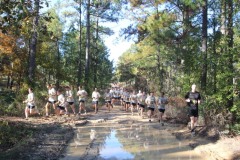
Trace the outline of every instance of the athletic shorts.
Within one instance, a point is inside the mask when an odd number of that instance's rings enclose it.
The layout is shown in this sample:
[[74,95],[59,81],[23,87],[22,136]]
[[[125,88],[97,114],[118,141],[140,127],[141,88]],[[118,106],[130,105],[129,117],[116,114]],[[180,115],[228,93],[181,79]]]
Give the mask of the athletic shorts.
[[73,102],[68,102],[69,105],[73,105],[75,103]]
[[148,107],[148,110],[154,111],[154,108]]
[[126,104],[130,104],[131,103],[127,101]]
[[136,103],[131,103],[131,105],[136,106]]
[[98,106],[98,101],[92,101],[92,104],[97,104]]
[[65,110],[65,107],[61,106],[57,106],[57,108],[61,110]]
[[79,100],[80,103],[84,103],[86,101],[84,100]]
[[198,117],[198,110],[196,109],[189,109],[189,116],[192,117]]
[[26,106],[30,109],[34,109],[36,107],[31,105],[30,105]]
[[158,109],[160,113],[161,112],[164,113],[165,111],[165,109]]
[[143,104],[138,104],[141,108],[145,108],[145,105]]
[[107,103],[111,104],[111,101],[110,100],[106,100],[105,103]]
[[49,103],[54,104],[58,101],[48,101]]

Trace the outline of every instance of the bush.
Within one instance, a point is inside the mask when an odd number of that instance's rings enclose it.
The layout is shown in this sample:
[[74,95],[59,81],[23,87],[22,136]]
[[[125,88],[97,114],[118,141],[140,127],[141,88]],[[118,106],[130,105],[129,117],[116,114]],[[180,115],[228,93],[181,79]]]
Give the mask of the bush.
[[4,121],[0,121],[0,131],[1,129],[0,136],[0,152],[6,151],[7,149],[12,148],[12,147],[20,142],[22,142],[25,138],[29,137],[33,134],[33,130],[26,126],[23,125],[25,124],[10,122]]
[[183,123],[187,123],[189,120],[188,112],[188,108],[186,104],[185,99],[181,97],[169,97],[168,100],[169,102],[167,106],[166,105],[166,110],[165,114],[167,118],[173,119],[177,119],[179,122]]
[[[205,102],[201,105],[201,109],[206,123],[207,124],[210,126],[215,126],[219,128],[220,129],[229,129],[228,125],[229,126],[233,125],[234,120],[233,119],[233,114],[226,106],[224,102],[214,96],[210,96],[205,98]],[[236,120],[235,123],[237,122]]]

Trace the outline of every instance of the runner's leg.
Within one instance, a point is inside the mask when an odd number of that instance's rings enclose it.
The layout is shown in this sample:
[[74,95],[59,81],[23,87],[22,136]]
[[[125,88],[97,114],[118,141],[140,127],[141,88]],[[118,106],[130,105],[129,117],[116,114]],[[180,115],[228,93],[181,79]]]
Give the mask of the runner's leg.
[[26,106],[25,111],[25,118],[27,119],[29,115],[29,110],[28,106]]
[[45,106],[46,116],[49,116],[49,102],[47,102]]

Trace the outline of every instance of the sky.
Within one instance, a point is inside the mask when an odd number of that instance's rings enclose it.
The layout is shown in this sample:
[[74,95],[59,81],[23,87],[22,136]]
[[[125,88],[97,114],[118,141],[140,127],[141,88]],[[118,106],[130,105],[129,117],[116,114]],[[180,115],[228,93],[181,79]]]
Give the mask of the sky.
[[111,36],[106,37],[104,38],[105,44],[109,49],[110,51],[110,60],[113,60],[115,66],[116,64],[118,59],[126,50],[130,48],[130,46],[134,43],[131,41],[126,40],[122,37],[119,37],[119,33],[121,29],[127,27],[130,23],[129,21],[125,19],[126,20],[122,20],[117,23],[109,23],[104,26],[106,26],[111,28],[114,32],[115,33]]
[[[111,36],[104,36],[103,41],[104,39],[105,44],[109,50],[109,59],[114,62],[114,66],[116,66],[118,59],[126,50],[130,48],[131,44],[133,44],[133,41],[124,40],[124,38],[120,37],[119,38],[119,33],[122,28],[126,28],[130,23],[130,21],[126,19],[123,19],[118,22],[119,23],[113,22],[115,23],[105,23],[100,25],[102,25],[111,28],[114,32],[115,33]],[[53,7],[59,0],[49,0],[49,7]]]

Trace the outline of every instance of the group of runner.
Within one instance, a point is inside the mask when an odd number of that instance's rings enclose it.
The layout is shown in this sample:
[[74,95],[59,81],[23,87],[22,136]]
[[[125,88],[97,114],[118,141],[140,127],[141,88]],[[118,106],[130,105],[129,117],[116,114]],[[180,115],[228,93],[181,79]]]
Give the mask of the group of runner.
[[[146,108],[147,110],[147,115],[150,123],[151,121],[155,110],[158,109],[158,120],[163,126],[163,115],[165,111],[165,107],[168,102],[168,98],[166,97],[164,92],[160,92],[160,96],[156,96],[154,92],[151,92],[148,94],[139,90],[137,94],[136,91],[126,88],[114,87],[110,89],[106,89],[103,97],[105,101],[105,105],[108,109],[109,112],[118,101],[121,105],[123,110],[127,112],[130,108],[132,116],[134,115],[134,111],[137,111],[138,115],[142,117],[144,116],[143,113]],[[80,115],[83,110],[86,115],[87,111],[85,107],[85,103],[88,93],[84,90],[83,86],[79,86],[77,93],[79,104],[79,109],[76,113],[75,104],[73,91],[73,87],[68,86],[62,87],[56,91],[54,85],[47,85],[48,91],[48,95],[47,102],[45,106],[45,110],[46,116],[49,116],[49,106],[52,106],[54,110],[56,115],[66,114],[69,115],[69,105],[74,115],[78,114]],[[198,104],[200,104],[201,97],[199,92],[196,91],[196,86],[194,83],[192,86],[192,90],[186,94],[185,99],[189,107],[189,113],[191,125],[191,131],[194,132],[198,118]],[[22,102],[27,103],[25,110],[25,116],[27,119],[29,115],[35,112],[39,113],[38,110],[34,110],[35,106],[35,100],[33,92],[30,87],[28,90],[29,93],[26,100]],[[92,93],[92,105],[94,108],[96,114],[98,110],[99,99],[101,96],[96,87]]]
[[152,117],[154,114],[154,110],[157,109],[159,110],[158,118],[159,124],[160,122],[163,126],[164,125],[162,117],[165,111],[165,105],[168,104],[168,100],[165,96],[164,92],[161,92],[159,96],[155,97],[154,92],[151,92],[148,94],[139,90],[138,93],[136,91],[129,89],[125,88],[120,89],[120,88],[107,89],[104,95],[106,106],[106,107],[108,107],[109,112],[110,110],[116,102],[120,102],[122,109],[123,110],[127,112],[130,109],[132,115],[134,115],[135,110],[138,114],[140,116],[143,118],[143,113],[146,108],[147,110],[147,115],[149,119],[149,123],[150,122],[152,121]]
[[[74,115],[78,114],[80,115],[83,110],[86,115],[87,111],[85,107],[85,102],[88,95],[89,94],[85,91],[83,86],[79,86],[78,89],[77,94],[79,102],[79,109],[77,114],[75,107],[75,103],[73,91],[73,87],[68,86],[62,87],[56,91],[55,87],[52,83],[47,85],[48,93],[48,97],[46,98],[47,102],[45,106],[45,113],[47,118],[49,115],[49,108],[51,105],[56,115],[60,116],[61,114],[65,114],[69,115],[69,105]],[[27,98],[23,103],[26,103],[25,114],[25,118],[27,119],[28,118],[30,114],[37,113],[39,114],[39,112],[36,108],[34,95],[31,87],[30,89],[29,87],[28,92],[29,92]],[[98,110],[98,101],[100,97],[100,95],[96,87],[92,94],[92,103],[95,110],[96,114]]]

